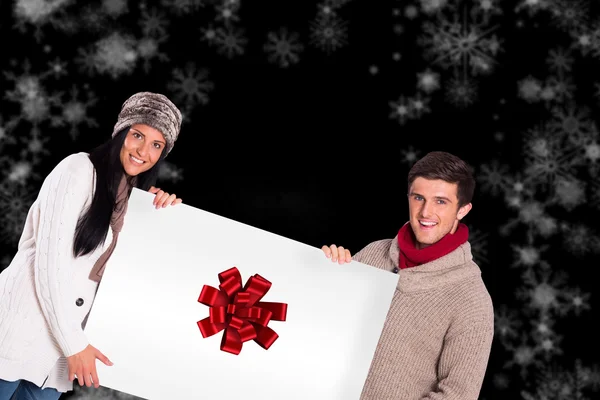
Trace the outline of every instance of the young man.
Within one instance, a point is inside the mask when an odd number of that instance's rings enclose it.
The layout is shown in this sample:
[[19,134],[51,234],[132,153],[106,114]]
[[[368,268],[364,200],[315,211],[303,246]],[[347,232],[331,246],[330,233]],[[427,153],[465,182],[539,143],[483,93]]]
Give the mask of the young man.
[[477,400],[486,371],[494,332],[494,316],[492,300],[481,277],[481,271],[472,258],[467,226],[461,221],[472,208],[471,202],[475,186],[472,167],[456,156],[443,152],[431,152],[414,164],[408,175],[409,221],[401,227],[396,237],[370,243],[351,258],[349,250],[334,245],[322,247],[326,256],[341,264],[353,260],[399,274],[399,280],[362,394],[361,400],[395,400]]

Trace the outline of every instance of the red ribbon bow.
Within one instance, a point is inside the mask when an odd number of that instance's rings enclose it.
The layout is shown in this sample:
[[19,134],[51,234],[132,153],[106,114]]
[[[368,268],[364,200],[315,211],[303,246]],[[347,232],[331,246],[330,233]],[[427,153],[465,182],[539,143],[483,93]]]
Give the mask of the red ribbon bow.
[[270,320],[285,321],[287,312],[287,303],[259,302],[271,287],[271,282],[257,274],[249,278],[246,284],[242,289],[242,281],[240,273],[235,266],[228,270],[221,272],[218,276],[220,283],[219,290],[207,285],[203,287],[197,302],[210,306],[209,317],[196,322],[204,339],[224,330],[220,350],[238,355],[241,351],[243,342],[253,340],[267,351],[279,336],[276,332],[267,326]]

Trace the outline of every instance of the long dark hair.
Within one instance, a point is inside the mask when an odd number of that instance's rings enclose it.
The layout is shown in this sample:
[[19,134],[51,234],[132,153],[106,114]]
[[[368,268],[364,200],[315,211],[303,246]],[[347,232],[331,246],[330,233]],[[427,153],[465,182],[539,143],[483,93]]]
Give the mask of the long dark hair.
[[[96,175],[95,193],[88,209],[79,219],[77,224],[74,239],[73,250],[75,258],[92,252],[106,240],[111,218],[116,201],[118,186],[125,172],[120,159],[120,152],[129,129],[127,126],[115,135],[115,137],[100,145],[91,151],[89,157],[95,169]],[[164,149],[157,163],[150,169],[136,176],[134,186],[145,191],[156,183],[161,163],[166,155]]]

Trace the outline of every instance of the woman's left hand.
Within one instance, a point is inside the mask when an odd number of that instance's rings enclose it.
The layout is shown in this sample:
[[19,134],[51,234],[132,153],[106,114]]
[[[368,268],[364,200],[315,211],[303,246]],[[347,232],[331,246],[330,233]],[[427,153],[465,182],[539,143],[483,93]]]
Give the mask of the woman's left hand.
[[156,209],[163,208],[167,207],[169,205],[174,205],[178,204],[182,202],[182,198],[177,198],[175,194],[170,194],[164,191],[159,188],[152,186],[149,190],[150,194],[151,193],[157,194],[156,195],[153,201],[153,205],[155,205]]

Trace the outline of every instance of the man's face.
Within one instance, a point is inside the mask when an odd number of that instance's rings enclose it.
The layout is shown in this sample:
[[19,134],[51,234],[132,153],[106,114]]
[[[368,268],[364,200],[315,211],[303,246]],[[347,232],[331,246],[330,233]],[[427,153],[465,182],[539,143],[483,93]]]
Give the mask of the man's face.
[[471,210],[471,203],[458,208],[457,184],[439,180],[429,180],[418,176],[411,185],[408,196],[410,224],[416,237],[417,248],[421,249],[436,243],[447,234],[456,232],[459,221]]

